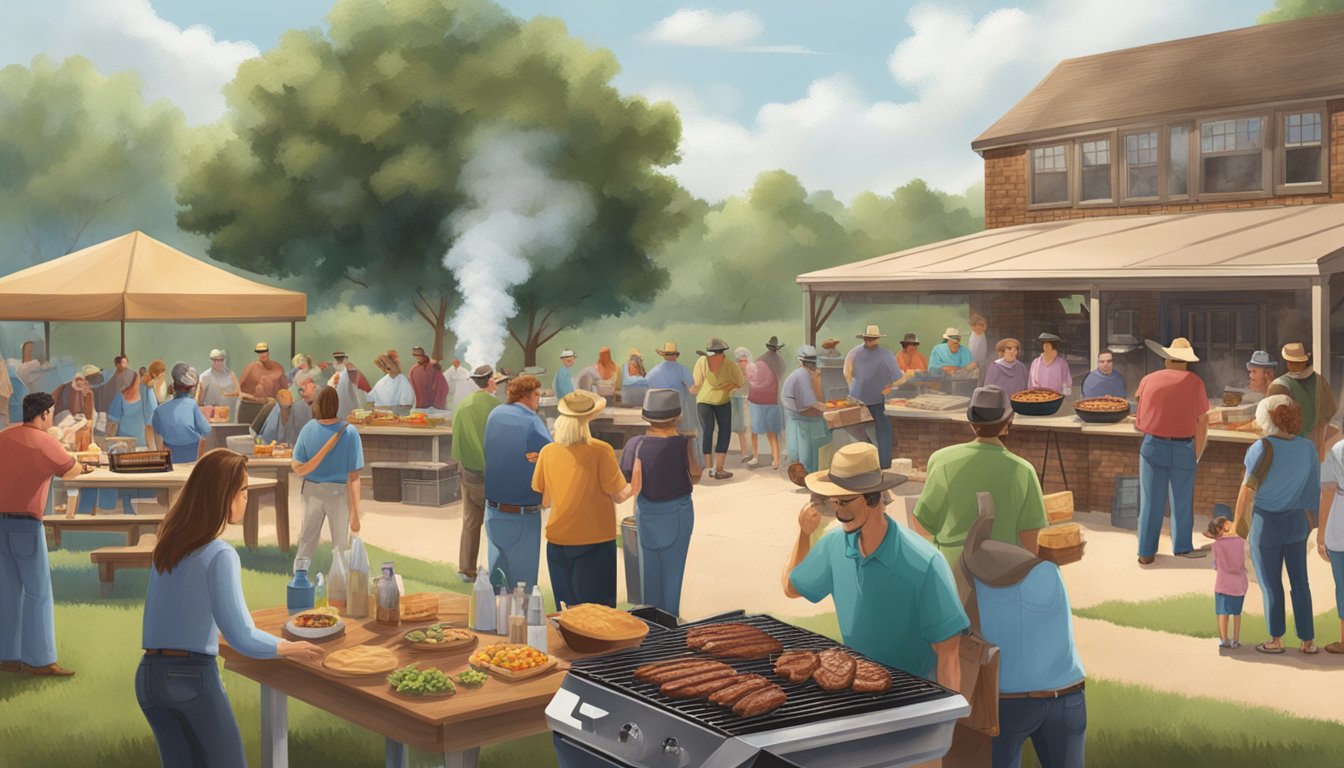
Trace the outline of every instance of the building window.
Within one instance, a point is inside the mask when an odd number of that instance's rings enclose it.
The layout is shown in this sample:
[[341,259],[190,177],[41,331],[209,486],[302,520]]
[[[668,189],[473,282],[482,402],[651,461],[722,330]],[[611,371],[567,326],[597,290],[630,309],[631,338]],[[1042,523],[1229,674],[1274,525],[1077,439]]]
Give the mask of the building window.
[[1171,126],[1169,130],[1169,150],[1167,180],[1167,194],[1172,197],[1188,195],[1188,166],[1190,134],[1189,126]]
[[1096,139],[1080,142],[1081,160],[1081,173],[1080,202],[1108,201],[1112,199],[1111,183],[1112,179],[1112,170],[1110,143],[1110,139]]
[[1069,203],[1067,156],[1067,145],[1060,144],[1044,147],[1033,148],[1031,152],[1032,164],[1032,205]]
[[1284,118],[1284,184],[1320,184],[1323,180],[1322,157],[1322,116],[1320,112],[1288,113]]
[[1257,117],[1205,122],[1201,124],[1201,191],[1205,193],[1237,193],[1264,191],[1264,161],[1262,119]]
[[1126,181],[1125,194],[1128,199],[1151,198],[1158,198],[1158,166],[1159,144],[1157,130],[1125,135],[1125,177]]

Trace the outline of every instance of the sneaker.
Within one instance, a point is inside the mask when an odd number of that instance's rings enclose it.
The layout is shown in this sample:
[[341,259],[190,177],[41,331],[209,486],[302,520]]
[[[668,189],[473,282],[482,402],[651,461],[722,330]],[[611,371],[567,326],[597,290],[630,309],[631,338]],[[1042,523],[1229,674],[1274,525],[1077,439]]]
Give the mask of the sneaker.
[[1230,642],[1226,640],[1222,640],[1220,639],[1217,646],[1221,649],[1227,649],[1231,647]]
[[718,471],[712,476],[718,479],[727,479],[733,477],[733,473],[729,471],[724,470]]
[[1181,553],[1176,553],[1176,556],[1189,559],[1196,559],[1203,558],[1208,556],[1208,550],[1194,550]]
[[1232,640],[1227,647],[1231,649],[1236,649],[1241,647],[1241,642],[1234,640]]

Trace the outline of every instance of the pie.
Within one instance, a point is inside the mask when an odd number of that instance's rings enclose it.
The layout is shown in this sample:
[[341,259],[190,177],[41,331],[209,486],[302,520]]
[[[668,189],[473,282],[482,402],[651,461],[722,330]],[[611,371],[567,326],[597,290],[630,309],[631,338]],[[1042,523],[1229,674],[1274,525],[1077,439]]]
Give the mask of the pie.
[[612,641],[629,639],[647,634],[648,625],[628,613],[603,605],[586,603],[569,607],[558,615],[558,620],[569,630],[589,638]]
[[1093,412],[1120,412],[1129,410],[1129,404],[1127,400],[1112,396],[1102,396],[1104,397],[1093,398],[1077,401],[1074,406],[1076,410],[1081,410]]
[[1029,389],[1017,392],[1010,397],[1012,401],[1023,403],[1042,403],[1054,401],[1063,397],[1061,393],[1046,389]]
[[339,674],[357,676],[383,674],[393,671],[399,666],[396,655],[386,648],[370,646],[356,646],[335,651],[328,655],[323,661],[323,665],[333,672]]

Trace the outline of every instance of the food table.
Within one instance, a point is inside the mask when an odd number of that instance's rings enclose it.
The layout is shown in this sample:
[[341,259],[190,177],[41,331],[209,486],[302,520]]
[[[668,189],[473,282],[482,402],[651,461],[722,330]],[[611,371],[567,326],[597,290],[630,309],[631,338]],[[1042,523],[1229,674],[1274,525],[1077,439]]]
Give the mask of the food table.
[[[456,693],[445,698],[414,698],[393,693],[383,675],[348,677],[335,675],[320,664],[285,659],[257,660],[242,656],[221,642],[220,650],[226,669],[261,684],[262,768],[288,766],[287,701],[291,696],[385,737],[388,767],[405,766],[406,746],[443,755],[446,768],[469,768],[475,766],[480,747],[549,730],[544,711],[565,677],[564,664],[537,676],[513,682],[492,677],[481,689],[470,689],[459,685]],[[403,633],[432,622],[407,622],[398,627],[379,626],[373,618],[346,620],[345,632],[316,642],[326,653],[358,645],[376,645],[395,651],[399,666],[418,662],[422,668],[437,667],[452,676],[468,668],[468,655],[481,645],[503,641],[499,635],[479,632],[479,645],[453,650],[425,652],[408,649],[402,642]],[[466,622],[468,596],[447,593],[440,595],[439,621]],[[253,612],[256,627],[294,640],[281,629],[290,616],[283,606]],[[548,646],[554,656],[568,660],[580,656],[566,647],[559,632],[549,624]]]
[[450,424],[434,427],[396,426],[384,426],[365,424],[356,424],[356,430],[360,434],[366,465],[371,462],[429,462],[438,463],[450,456],[452,430]]

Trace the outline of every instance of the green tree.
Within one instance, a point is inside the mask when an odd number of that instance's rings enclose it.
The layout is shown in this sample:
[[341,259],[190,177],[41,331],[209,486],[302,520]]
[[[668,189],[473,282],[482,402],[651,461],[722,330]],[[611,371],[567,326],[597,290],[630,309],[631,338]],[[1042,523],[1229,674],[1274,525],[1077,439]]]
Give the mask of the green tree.
[[1344,12],[1344,0],[1276,0],[1273,8],[1258,15],[1257,22],[1261,24],[1265,24],[1315,16]]
[[58,64],[41,55],[28,67],[13,65],[0,69],[0,241],[0,273],[37,264],[109,237],[140,229],[160,235],[175,231],[173,194],[184,168],[184,157],[191,135],[180,110],[166,101],[145,104],[139,78],[129,72],[104,77],[88,59],[71,56]]
[[[522,23],[486,0],[340,0],[328,15],[329,33],[316,29],[286,33],[274,50],[243,64],[226,94],[233,137],[219,150],[198,158],[179,194],[181,227],[210,236],[213,257],[266,275],[307,275],[318,288],[357,283],[356,299],[379,311],[416,312],[434,331],[434,357],[442,360],[445,326],[452,313],[457,281],[443,259],[456,238],[449,217],[473,206],[458,181],[470,159],[475,135],[495,127],[550,134],[564,147],[548,173],[588,188],[595,208],[593,219],[566,260],[542,253],[531,280],[517,289],[534,328],[519,343],[534,351],[559,324],[594,314],[616,314],[666,280],[646,255],[684,222],[671,206],[679,187],[656,169],[675,162],[680,125],[672,107],[621,96],[610,83],[618,68],[612,55],[575,41],[557,20],[541,18]],[[551,290],[565,281],[604,285],[579,302],[580,293]]]

